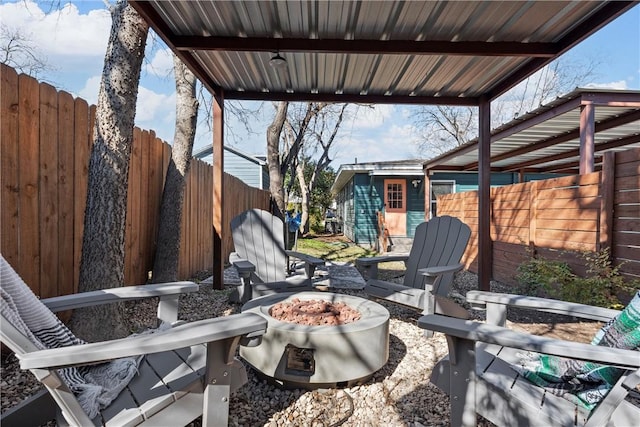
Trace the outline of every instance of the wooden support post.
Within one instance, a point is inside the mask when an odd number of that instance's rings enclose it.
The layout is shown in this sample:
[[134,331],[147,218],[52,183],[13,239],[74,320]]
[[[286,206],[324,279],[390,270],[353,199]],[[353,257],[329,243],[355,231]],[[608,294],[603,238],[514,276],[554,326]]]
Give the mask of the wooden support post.
[[213,95],[213,145],[212,149],[213,161],[213,216],[212,220],[213,228],[213,289],[224,289],[223,276],[224,264],[222,242],[222,233],[224,221],[223,215],[224,163],[223,149],[224,143],[224,96],[221,90]]
[[478,270],[479,286],[480,290],[490,291],[490,282],[492,274],[492,249],[490,229],[491,223],[490,163],[491,152],[490,147],[491,138],[490,129],[490,101],[485,98],[481,98],[479,106],[479,149],[478,182],[479,186],[478,195],[479,199],[478,208]]
[[615,190],[614,186],[615,178],[615,152],[609,151],[604,153],[601,175],[601,200],[599,224],[599,238],[597,243],[597,249],[601,250],[612,246],[613,225],[614,195]]
[[429,170],[425,169],[424,172],[424,211],[425,213],[424,220],[427,221],[432,217],[431,206],[431,198],[430,183]]
[[529,212],[529,245],[535,253],[536,242],[537,226],[537,207],[538,191],[538,187],[537,180],[528,184],[530,189]]
[[581,174],[587,174],[594,171],[595,133],[595,105],[590,103],[582,106],[580,114],[580,149],[579,172]]

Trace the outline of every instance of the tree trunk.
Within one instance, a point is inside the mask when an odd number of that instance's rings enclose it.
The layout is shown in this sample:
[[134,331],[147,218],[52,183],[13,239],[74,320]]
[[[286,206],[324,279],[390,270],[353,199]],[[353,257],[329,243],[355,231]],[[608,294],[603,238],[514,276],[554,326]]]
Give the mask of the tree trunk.
[[[140,73],[149,26],[125,0],[120,0],[111,8],[112,20],[111,32],[107,48],[96,113],[94,140],[89,167],[87,203],[85,213],[83,243],[80,269],[79,292],[124,286],[124,243],[129,163],[132,145],[134,120]],[[77,335],[89,341],[110,339],[123,336],[129,333],[121,305],[113,304],[75,310],[72,317],[72,328]]]
[[186,182],[191,160],[198,114],[198,102],[196,96],[196,76],[174,55],[174,69],[176,84],[176,126],[170,162],[168,167],[162,199],[156,249],[152,277],[152,284],[177,280],[183,207]]
[[296,173],[301,194],[301,206],[302,210],[301,219],[301,232],[304,234],[308,233],[310,228],[309,222],[310,202],[310,192],[307,186],[306,180],[304,175],[305,163],[303,162],[298,162],[296,166]]
[[284,217],[285,206],[284,187],[284,179],[281,169],[279,143],[282,130],[287,116],[288,102],[282,101],[277,104],[276,114],[272,122],[267,129],[267,156],[270,184],[269,188],[273,200],[280,211],[280,215]]

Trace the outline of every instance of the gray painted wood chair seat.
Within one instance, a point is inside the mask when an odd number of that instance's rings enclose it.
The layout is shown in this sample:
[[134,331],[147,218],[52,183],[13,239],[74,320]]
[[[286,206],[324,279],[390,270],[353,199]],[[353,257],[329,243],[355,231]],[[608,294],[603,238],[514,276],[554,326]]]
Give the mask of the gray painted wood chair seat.
[[[317,267],[325,264],[324,260],[302,253],[285,249],[284,235],[285,231],[283,220],[267,211],[256,209],[252,209],[241,213],[232,219],[231,228],[235,252],[230,254],[229,261],[236,269],[241,278],[242,282],[230,295],[230,299],[235,302],[245,302],[254,298],[279,292],[295,292],[310,291],[314,289],[311,280]],[[304,263],[304,274],[291,275],[289,262],[290,258],[298,259]]]
[[[364,290],[369,296],[404,305],[421,311],[425,314],[433,313],[433,295],[448,295],[453,281],[454,273],[464,268],[460,262],[471,234],[470,228],[459,219],[449,216],[441,216],[419,224],[416,229],[411,249],[409,255],[397,255],[362,258],[356,259],[356,264],[363,273],[367,282]],[[378,266],[381,262],[404,261],[406,268],[402,284],[395,283],[378,279]]]
[[[467,293],[468,302],[487,309],[487,323],[466,320],[446,309],[439,309],[440,297],[436,297],[436,314],[421,317],[417,323],[421,328],[446,333],[450,354],[437,363],[432,372],[431,381],[451,397],[451,425],[476,426],[476,413],[499,426],[631,426],[640,423],[640,408],[626,399],[640,382],[640,352],[632,350],[626,350],[547,338],[511,330],[505,327],[507,306],[514,306],[606,322],[619,312],[613,310],[546,299],[476,291]],[[512,367],[519,361],[524,350],[618,366],[626,369],[625,373],[601,402],[591,412],[565,398],[550,393],[519,375]]]
[[[3,315],[0,325],[0,336],[3,343],[17,355],[21,369],[29,370],[44,386],[48,393],[41,393],[2,414],[2,426],[40,425],[55,416],[59,425],[89,426],[94,425],[131,426],[135,425],[174,426],[185,425],[202,415],[204,425],[227,425],[229,405],[229,394],[247,382],[245,367],[235,356],[238,344],[257,345],[266,329],[266,322],[261,316],[246,313],[180,324],[167,330],[115,340],[44,350],[40,350]],[[94,419],[89,419],[73,394],[62,380],[57,370],[64,367],[88,365],[120,358],[143,355],[137,374],[115,400]],[[190,282],[178,282],[167,284],[136,286],[77,294],[41,300],[52,311],[65,310],[104,303],[154,297],[159,297],[158,318],[166,322],[175,322],[177,318],[178,297],[182,293],[198,291],[198,285]]]

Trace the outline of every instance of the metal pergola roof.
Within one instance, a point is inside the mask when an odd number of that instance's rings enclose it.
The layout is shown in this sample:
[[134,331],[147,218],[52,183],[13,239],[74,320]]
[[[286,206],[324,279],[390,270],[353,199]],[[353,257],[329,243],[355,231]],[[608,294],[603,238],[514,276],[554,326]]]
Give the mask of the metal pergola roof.
[[[226,99],[324,101],[347,102],[477,105],[480,97],[495,98],[556,57],[631,7],[633,2],[603,1],[298,1],[177,1],[153,0],[130,2],[213,93],[222,90]],[[270,58],[277,52],[286,59],[286,67],[276,68],[269,66]]]
[[[222,161],[224,100],[270,100],[413,104],[441,104],[479,106],[479,277],[481,289],[488,289],[491,269],[490,211],[489,206],[490,102],[635,5],[637,1],[370,1],[269,0],[235,1],[207,0],[200,1],[129,0],[132,5],[176,54],[214,95],[213,118],[214,198],[217,202],[213,209],[214,254],[221,254],[223,166]],[[224,261],[213,256],[214,282],[221,287]],[[287,61],[284,67],[270,67],[270,58],[279,54]]]
[[[583,107],[587,105],[594,106],[593,125],[595,157],[594,162],[596,166],[601,163],[604,152],[626,150],[630,148],[640,147],[640,91],[620,90],[616,91],[610,90],[577,89],[537,109],[519,117],[491,131],[491,171],[498,172],[578,173],[581,140],[581,115]],[[478,171],[479,143],[477,138],[466,144],[425,162],[424,169],[431,171]]]

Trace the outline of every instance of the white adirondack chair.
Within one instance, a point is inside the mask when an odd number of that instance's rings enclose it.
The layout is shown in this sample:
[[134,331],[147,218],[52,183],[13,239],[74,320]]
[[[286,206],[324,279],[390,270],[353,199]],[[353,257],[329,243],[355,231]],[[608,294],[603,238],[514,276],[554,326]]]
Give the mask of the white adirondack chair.
[[[467,300],[474,305],[486,308],[487,323],[465,320],[464,310],[450,308],[456,304],[436,296],[436,314],[421,317],[417,324],[422,328],[446,334],[450,353],[434,367],[430,381],[451,396],[451,426],[476,426],[476,413],[499,426],[582,426],[589,427],[612,426],[640,426],[640,408],[624,398],[632,394],[640,382],[640,352],[553,339],[514,331],[505,327],[507,306],[568,315],[580,318],[606,322],[617,314],[616,310],[532,297],[476,291],[467,292]],[[625,369],[625,373],[599,404],[591,412],[562,397],[547,392],[518,374],[511,366],[519,362],[523,350],[617,366]]]
[[[267,211],[257,209],[250,209],[232,218],[231,227],[235,251],[231,253],[229,259],[240,275],[242,282],[231,294],[230,299],[235,302],[243,302],[265,295],[281,292],[299,292],[313,290],[311,279],[317,267],[325,264],[324,260],[295,251],[285,249],[284,235],[285,231],[283,220]],[[290,275],[289,258],[295,258],[304,262],[305,275]]]
[[[29,370],[44,386],[49,393],[43,392],[2,414],[2,426],[38,425],[55,416],[59,425],[87,426],[92,425],[131,426],[138,425],[161,426],[174,426],[185,425],[202,415],[203,425],[218,426],[227,424],[229,405],[229,394],[247,382],[245,367],[234,355],[239,344],[257,345],[266,329],[266,321],[261,316],[244,313],[183,324],[156,333],[103,342],[41,350],[3,315],[0,325],[0,340],[15,353],[22,369]],[[144,355],[137,374],[113,402],[92,419],[86,415],[75,396],[61,378],[56,369],[100,363],[120,358]],[[76,294],[41,300],[44,305],[54,312],[107,303],[153,297],[159,297],[158,319],[170,323],[177,321],[178,294],[198,291],[198,285],[191,282],[176,282],[166,284],[135,286]],[[4,286],[15,277],[26,287],[8,263],[0,255],[0,285]]]
[[[433,314],[433,295],[448,295],[453,281],[454,273],[464,268],[460,262],[470,237],[471,232],[469,227],[458,219],[450,216],[441,216],[419,224],[416,229],[411,249],[408,255],[395,255],[360,258],[356,260],[356,265],[362,270],[367,281],[364,291],[371,297],[385,300],[420,310],[425,314]],[[400,284],[377,279],[379,263],[404,260],[406,267],[403,284]]]

